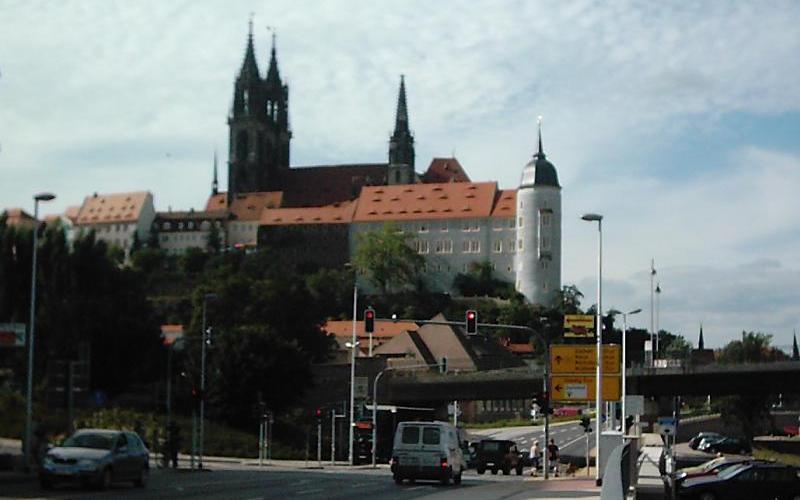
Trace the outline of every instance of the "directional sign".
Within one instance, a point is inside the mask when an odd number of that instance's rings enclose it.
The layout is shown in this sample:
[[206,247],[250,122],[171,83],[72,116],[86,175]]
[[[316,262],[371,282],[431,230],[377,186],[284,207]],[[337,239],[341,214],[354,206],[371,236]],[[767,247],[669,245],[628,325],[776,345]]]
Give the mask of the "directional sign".
[[591,315],[564,315],[564,337],[593,337],[595,334],[595,316]]
[[[555,375],[551,377],[551,400],[556,401],[578,402],[581,401],[591,401],[595,400],[596,388],[595,377],[582,375]],[[621,392],[620,387],[620,377],[615,375],[603,376],[602,391],[603,389],[602,399],[606,401],[616,401],[620,399]]]
[[25,345],[26,331],[26,325],[22,323],[0,323],[0,347],[6,347],[23,346]]
[[[596,345],[552,345],[550,349],[550,363],[552,374],[596,374]],[[603,374],[620,374],[620,349],[618,345],[603,345]]]

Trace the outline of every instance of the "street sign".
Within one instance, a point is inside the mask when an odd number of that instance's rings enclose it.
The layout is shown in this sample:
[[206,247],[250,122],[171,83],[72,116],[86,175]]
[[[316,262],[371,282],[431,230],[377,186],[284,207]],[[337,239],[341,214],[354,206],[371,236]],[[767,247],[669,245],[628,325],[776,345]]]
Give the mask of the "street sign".
[[[596,374],[596,345],[551,345],[550,350],[550,362],[551,372],[555,374]],[[603,374],[619,374],[621,359],[619,345],[603,345]]]
[[20,323],[0,323],[0,347],[16,347],[25,345],[26,333],[26,324]]
[[[550,383],[551,383],[550,400],[555,401],[575,402],[586,401],[593,401],[596,397],[596,377],[588,375],[552,375]],[[620,377],[616,375],[603,376],[602,393],[602,399],[606,401],[616,401],[620,399],[621,391]]]
[[368,386],[369,384],[368,377],[358,377],[354,377],[354,399],[366,399],[368,394]]
[[595,334],[595,316],[591,315],[564,315],[564,337],[568,338],[589,337],[593,337]]

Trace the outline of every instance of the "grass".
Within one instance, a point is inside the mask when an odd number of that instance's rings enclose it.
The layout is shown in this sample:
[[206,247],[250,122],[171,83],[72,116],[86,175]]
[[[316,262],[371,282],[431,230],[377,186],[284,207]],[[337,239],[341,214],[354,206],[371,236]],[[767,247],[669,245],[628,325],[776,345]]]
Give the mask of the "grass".
[[800,455],[789,454],[781,453],[762,448],[754,448],[753,453],[754,457],[760,459],[767,459],[800,467]]

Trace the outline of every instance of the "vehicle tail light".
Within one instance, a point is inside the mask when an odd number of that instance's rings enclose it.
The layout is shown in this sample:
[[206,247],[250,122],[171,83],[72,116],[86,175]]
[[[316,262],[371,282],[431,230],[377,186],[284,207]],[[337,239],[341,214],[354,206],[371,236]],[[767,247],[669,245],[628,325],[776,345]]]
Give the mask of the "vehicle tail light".
[[441,459],[441,467],[443,468],[447,468],[448,466],[448,461],[446,456],[443,456]]

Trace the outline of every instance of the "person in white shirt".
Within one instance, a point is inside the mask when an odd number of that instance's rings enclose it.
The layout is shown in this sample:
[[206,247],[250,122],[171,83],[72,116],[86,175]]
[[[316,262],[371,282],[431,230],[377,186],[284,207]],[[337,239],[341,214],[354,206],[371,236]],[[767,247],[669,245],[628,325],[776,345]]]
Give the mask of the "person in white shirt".
[[538,440],[535,440],[532,445],[529,453],[529,457],[532,468],[531,471],[531,476],[535,476],[537,473],[539,467],[541,452]]

